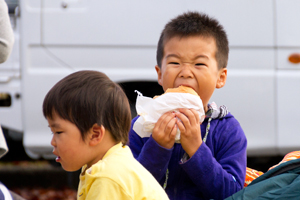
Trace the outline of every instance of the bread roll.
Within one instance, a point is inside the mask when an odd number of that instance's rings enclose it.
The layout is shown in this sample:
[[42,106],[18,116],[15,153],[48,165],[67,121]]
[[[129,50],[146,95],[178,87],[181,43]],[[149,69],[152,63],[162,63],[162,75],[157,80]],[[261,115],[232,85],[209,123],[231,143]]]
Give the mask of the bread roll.
[[[187,93],[195,95],[199,97],[199,95],[190,87],[184,86],[180,86],[176,88],[171,88],[167,89],[165,93],[163,94],[170,93]],[[158,97],[160,96],[155,96],[154,99]]]

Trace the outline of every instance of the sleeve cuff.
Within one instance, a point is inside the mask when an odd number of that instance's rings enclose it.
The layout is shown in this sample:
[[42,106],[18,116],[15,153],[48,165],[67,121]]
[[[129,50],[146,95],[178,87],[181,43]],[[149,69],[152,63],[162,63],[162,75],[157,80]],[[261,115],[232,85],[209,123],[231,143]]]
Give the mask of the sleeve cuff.
[[183,156],[182,161],[180,164],[187,173],[189,173],[195,171],[195,169],[198,169],[199,175],[201,174],[201,176],[206,176],[207,172],[209,172],[212,168],[212,164],[211,160],[212,154],[210,150],[206,145],[205,143],[202,143],[198,150],[196,152],[191,158]]
[[148,144],[146,145],[145,145],[142,151],[143,154],[144,150],[146,152],[151,152],[152,156],[159,156],[160,159],[163,159],[165,156],[169,160],[171,155],[174,148],[173,146],[171,149],[169,149],[165,148],[160,145],[150,136],[150,137],[146,143]]

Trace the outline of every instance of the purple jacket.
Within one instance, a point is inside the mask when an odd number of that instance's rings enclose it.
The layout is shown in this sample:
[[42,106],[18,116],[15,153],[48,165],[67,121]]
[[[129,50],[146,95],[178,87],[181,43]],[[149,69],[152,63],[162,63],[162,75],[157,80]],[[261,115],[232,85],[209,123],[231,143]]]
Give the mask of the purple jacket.
[[[244,133],[238,121],[229,113],[224,118],[211,120],[209,133],[206,142],[202,144],[194,155],[183,164],[181,160],[185,152],[180,144],[176,143],[172,149],[167,149],[160,146],[152,137],[142,138],[133,131],[132,126],[138,117],[133,119],[129,135],[129,145],[135,158],[147,169],[148,169],[162,186],[166,179],[166,173],[168,168],[167,186],[165,190],[171,200],[216,199],[214,200],[223,199],[242,189],[244,184],[246,169],[246,155],[247,141]],[[206,118],[201,126],[201,133],[203,139],[208,121]]]

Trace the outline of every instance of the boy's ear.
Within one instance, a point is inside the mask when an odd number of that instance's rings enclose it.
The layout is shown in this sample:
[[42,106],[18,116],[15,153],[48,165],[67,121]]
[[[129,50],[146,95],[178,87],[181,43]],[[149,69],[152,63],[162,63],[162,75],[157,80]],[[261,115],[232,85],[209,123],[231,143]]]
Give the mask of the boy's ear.
[[162,76],[161,69],[157,64],[155,67],[157,73],[158,79],[159,86],[160,84],[162,87],[162,82],[161,78]]
[[218,75],[219,76],[217,81],[216,88],[221,88],[225,85],[227,78],[227,68],[221,68],[223,69],[219,70]]
[[94,146],[100,143],[104,137],[105,133],[105,129],[103,125],[99,126],[98,124],[94,124],[90,130],[89,140],[89,144],[92,146]]

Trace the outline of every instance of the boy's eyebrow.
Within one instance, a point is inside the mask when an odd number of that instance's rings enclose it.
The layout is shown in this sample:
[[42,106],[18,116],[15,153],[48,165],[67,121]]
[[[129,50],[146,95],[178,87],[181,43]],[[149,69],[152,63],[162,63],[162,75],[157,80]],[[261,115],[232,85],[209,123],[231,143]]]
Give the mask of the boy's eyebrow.
[[[179,58],[181,57],[175,54],[170,54],[165,57],[167,58],[174,57]],[[208,59],[208,56],[204,55],[199,55],[197,56],[193,59],[203,58]]]
[[173,57],[179,58],[179,56],[175,54],[170,54],[166,56],[166,58]]
[[54,123],[50,125],[49,123],[48,127],[53,128],[59,128],[61,126],[59,124],[55,123]]
[[195,59],[200,58],[210,59],[209,58],[209,57],[205,55],[199,55],[195,57]]

